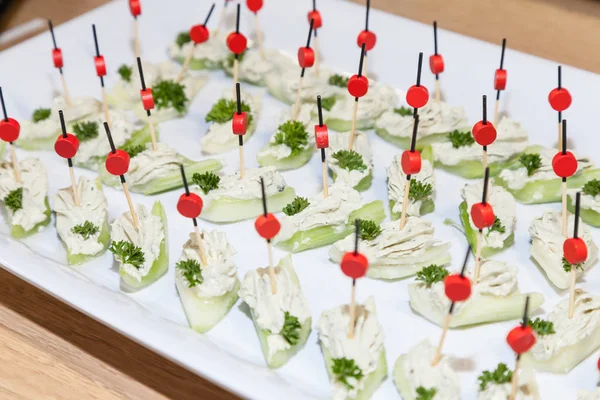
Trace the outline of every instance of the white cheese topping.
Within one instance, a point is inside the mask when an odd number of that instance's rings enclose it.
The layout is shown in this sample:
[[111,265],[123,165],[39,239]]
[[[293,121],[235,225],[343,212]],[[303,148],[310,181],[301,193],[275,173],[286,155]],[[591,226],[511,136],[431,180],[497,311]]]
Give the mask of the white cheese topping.
[[343,305],[327,310],[322,313],[317,326],[320,341],[332,359],[346,358],[354,361],[361,370],[363,377],[358,383],[354,378],[348,378],[348,382],[355,388],[349,389],[343,384],[337,381],[333,381],[333,399],[338,400],[356,398],[357,392],[363,389],[365,378],[371,373],[377,369],[381,353],[384,347],[384,334],[376,313],[375,300],[370,296],[362,306],[356,305],[356,321],[353,338],[349,338],[350,310],[349,305]]
[[427,389],[436,388],[435,400],[456,400],[460,399],[460,381],[458,375],[452,368],[450,360],[447,356],[442,356],[438,363],[432,367],[432,363],[437,349],[428,342],[430,341],[426,339],[410,349],[408,353],[404,356],[404,371],[405,377],[409,384],[412,393],[415,393],[417,388],[421,386]]
[[534,358],[538,360],[547,360],[560,354],[561,350],[577,343],[589,336],[597,333],[600,326],[600,296],[589,294],[580,289],[576,289],[575,294],[574,313],[573,318],[568,318],[569,300],[568,296],[557,305],[555,309],[548,314],[545,319],[553,323],[555,333],[547,335],[537,336],[537,341],[530,351]]
[[[485,390],[479,392],[477,400],[505,400],[510,397],[512,390],[512,385],[510,382],[502,384],[488,383],[488,384]],[[538,400],[537,389],[530,386],[536,386],[536,383],[531,384],[527,382],[522,382],[519,379],[519,387],[514,400]]]
[[600,387],[599,387],[595,389],[597,390],[591,392],[583,390],[579,390],[577,393],[577,400],[600,400]]
[[[107,200],[102,190],[98,186],[97,181],[81,177],[77,189],[80,202],[79,206],[76,205],[73,196],[72,187],[61,189],[53,196],[54,204],[54,210],[56,213],[56,228],[59,235],[69,250],[71,254],[78,254],[93,255],[103,250],[104,244],[98,242],[99,237],[102,230],[107,222]],[[75,226],[82,225],[87,221],[91,222],[98,230],[95,234],[91,235],[86,239],[81,234],[75,233],[72,230]]]
[[275,240],[278,241],[284,241],[290,238],[298,231],[306,231],[316,227],[327,226],[335,227],[336,230],[343,230],[349,221],[349,217],[352,212],[362,207],[362,199],[359,193],[351,187],[342,183],[336,183],[329,188],[328,198],[324,198],[322,192],[310,199],[310,205],[299,213],[291,216],[283,215],[280,217],[281,229]]
[[[463,107],[454,107],[444,102],[439,102],[430,98],[428,103],[419,110],[419,117],[418,138],[423,138],[431,135],[451,132],[455,130],[470,130],[470,128],[466,114]],[[391,108],[382,113],[376,123],[376,128],[385,130],[390,135],[405,138],[411,138],[413,131],[413,121],[412,108],[409,108],[412,114],[405,116],[400,115]]]
[[259,268],[246,273],[240,288],[239,295],[253,311],[258,327],[271,333],[266,337],[269,347],[269,357],[273,356],[277,351],[288,350],[291,346],[280,333],[284,325],[286,312],[295,317],[302,324],[311,316],[307,301],[301,290],[300,286],[285,268],[275,267],[276,281],[276,294],[272,293],[271,281],[268,268]]
[[[502,187],[493,185],[493,179],[490,179],[488,187],[488,201],[493,208],[494,214],[500,221],[505,228],[505,232],[503,233],[497,230],[492,230],[489,228],[483,230],[483,247],[501,248],[504,246],[504,242],[510,235],[514,233],[516,222],[516,203],[512,194]],[[470,215],[470,211],[473,204],[482,202],[483,185],[483,181],[479,180],[478,182],[465,185],[461,191],[461,196],[467,204],[467,211]],[[469,217],[469,222],[473,230],[477,230],[470,216]]]
[[327,150],[327,154],[328,166],[336,176],[335,181],[342,182],[350,186],[355,187],[365,178],[372,174],[373,164],[373,153],[367,135],[356,131],[353,150],[362,156],[362,161],[366,168],[362,170],[357,169],[353,170],[349,170],[341,167],[338,160],[332,156],[337,152],[343,150],[348,150],[350,134],[346,133],[337,133],[329,135],[329,146]]
[[180,261],[191,260],[197,261],[201,266],[203,282],[190,287],[189,282],[184,276],[182,272],[179,268],[175,268],[176,272],[175,275],[177,284],[185,287],[192,291],[196,296],[205,298],[222,296],[234,289],[237,279],[237,273],[234,257],[236,253],[235,249],[229,243],[225,232],[213,230],[211,231],[201,231],[203,238],[202,240],[208,264],[204,266],[202,263],[195,233],[190,233],[190,239],[183,245],[183,252]]
[[[246,51],[239,63],[239,79],[257,84],[263,85],[267,77],[271,75],[279,76],[280,71],[287,71],[291,69],[296,70],[297,64],[289,57],[278,50],[266,49],[264,59],[257,48]],[[233,63],[224,66],[228,72],[233,73]]]
[[[317,108],[316,104],[312,103],[302,103],[296,120],[302,122],[305,126],[311,135],[310,135],[314,144],[314,125],[318,124],[318,120],[316,116],[317,112]],[[286,109],[284,109],[276,118],[277,126],[287,121],[292,119],[293,114],[294,110],[294,106],[292,106]]]
[[591,210],[595,212],[600,213],[600,195],[593,196],[585,193],[579,188],[575,189],[567,189],[567,194],[574,206],[576,202],[576,193],[581,192],[580,204],[580,208],[583,209]]
[[[366,95],[359,99],[357,116],[357,120],[375,119],[379,117],[384,111],[388,109],[390,104],[396,104],[398,101],[397,89],[374,82],[370,82],[369,89]],[[336,102],[330,111],[323,110],[324,114],[328,118],[332,118],[346,120],[351,120],[354,108],[355,99],[348,94],[343,99]],[[325,97],[322,93],[322,97]]]
[[[393,202],[392,213],[401,213],[404,200],[404,194],[407,178],[402,169],[401,164],[402,154],[397,154],[390,165],[387,170],[387,179],[388,195],[390,202]],[[422,159],[421,169],[419,173],[412,176],[411,186],[419,182],[425,185],[429,184],[432,188],[431,194],[422,199],[416,200],[410,197],[408,203],[406,211],[408,216],[420,216],[420,210],[424,201],[435,199],[435,178],[432,164],[428,160]]]
[[48,188],[48,182],[47,173],[43,165],[39,159],[35,158],[28,158],[18,162],[20,172],[21,180],[20,184],[16,182],[12,163],[8,162],[4,162],[0,163],[0,201],[4,201],[5,197],[12,191],[22,188],[22,207],[14,212],[7,207],[8,214],[12,225],[17,225],[22,227],[26,231],[30,230],[39,223],[47,219],[46,210],[47,210],[46,199]]
[[[141,102],[140,91],[141,87],[141,83],[137,67],[137,65],[130,65],[131,73],[130,81],[128,82],[122,79],[119,79],[115,86],[118,92],[119,96],[123,96],[121,100],[131,103]],[[155,64],[144,61],[142,61],[145,82],[148,88],[150,87],[160,79],[161,73],[159,64]]]
[[[511,190],[519,190],[529,183],[543,180],[558,179],[552,168],[552,159],[557,153],[556,149],[539,147],[535,153],[539,154],[541,159],[541,166],[533,172],[531,176],[528,176],[527,169],[524,167],[520,167],[516,169],[506,169],[502,170],[499,176],[503,179]],[[593,165],[589,159],[585,157],[580,157],[575,153],[578,164],[577,173]]]
[[[531,245],[530,249],[532,256],[544,270],[553,284],[561,288],[567,288],[570,281],[570,272],[564,271],[562,262],[563,256],[563,244],[565,239],[562,233],[562,216],[560,212],[549,211],[544,213],[541,217],[532,220],[529,230],[531,237]],[[585,241],[588,249],[588,259],[580,268],[576,268],[576,273],[579,278],[587,269],[591,268],[597,259],[598,253],[598,249],[593,240],[590,230],[587,225],[583,224],[580,219],[578,232],[578,236]],[[567,231],[571,236],[574,228],[574,215],[569,214]]]
[[180,166],[183,161],[181,156],[173,149],[168,147],[167,143],[157,143],[157,151],[152,150],[152,143],[147,143],[147,149],[131,158],[129,170],[126,175],[129,185],[133,186],[145,184],[154,179],[173,171],[179,170]]
[[226,59],[230,52],[226,44],[226,37],[219,35],[215,35],[211,32],[208,41],[194,46],[193,40],[180,46],[175,42],[173,42],[169,45],[168,50],[169,57],[177,59],[185,59],[188,55],[192,47],[194,47],[193,54],[193,59],[207,61],[211,63],[215,66],[219,63]]
[[[295,103],[300,80],[300,67],[296,66],[295,68],[289,67],[276,74],[270,74],[266,76],[266,84],[276,97],[291,104]],[[318,78],[314,73],[305,73],[302,83],[301,101],[306,102],[314,103],[318,95],[324,98],[335,96],[339,94],[339,88],[328,84],[328,79],[331,73],[322,69]]]
[[129,275],[134,278],[139,282],[149,273],[155,260],[160,256],[160,244],[165,238],[165,228],[160,217],[152,214],[143,205],[137,204],[136,211],[139,223],[139,231],[134,227],[130,211],[125,212],[114,221],[111,226],[111,234],[113,242],[125,241],[133,243],[135,246],[140,247],[144,255],[144,263],[138,268],[130,264],[122,264],[119,256],[114,256],[121,264],[122,269]]

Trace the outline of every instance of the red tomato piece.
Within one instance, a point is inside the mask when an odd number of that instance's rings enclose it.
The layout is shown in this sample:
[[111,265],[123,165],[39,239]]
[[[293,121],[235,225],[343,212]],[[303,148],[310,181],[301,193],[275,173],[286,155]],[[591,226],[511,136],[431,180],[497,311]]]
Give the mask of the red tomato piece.
[[497,69],[495,73],[495,75],[494,86],[495,90],[505,90],[506,85],[507,81],[507,71],[503,69]]
[[472,132],[473,136],[475,140],[479,145],[483,146],[487,146],[493,143],[497,136],[497,132],[493,124],[488,121],[485,125],[482,120],[473,125]]
[[107,157],[105,163],[105,167],[107,171],[113,175],[117,176],[124,175],[128,170],[130,162],[130,158],[129,154],[125,150],[117,149],[114,153],[110,152]]
[[559,152],[553,157],[552,162],[552,166],[554,171],[556,175],[562,178],[567,178],[575,174],[578,167],[578,163],[576,157],[569,150],[564,154],[561,152]]
[[55,142],[54,148],[56,153],[60,156],[66,159],[73,158],[76,154],[78,150],[79,146],[79,141],[77,137],[73,134],[67,133],[65,138],[62,134],[58,136]]
[[371,31],[362,30],[359,34],[357,38],[357,44],[359,48],[362,48],[362,45],[365,44],[365,51],[369,51],[373,49],[375,47],[376,41],[376,34]]
[[94,57],[95,66],[97,73],[98,76],[101,77],[105,76],[107,73],[107,71],[104,57],[102,55]]
[[494,222],[495,216],[493,209],[489,202],[485,204],[481,203],[472,204],[471,213],[471,218],[475,226],[479,229],[483,229],[492,226]]
[[136,17],[141,14],[141,4],[140,0],[129,0],[129,6],[131,14],[135,17]]
[[556,111],[560,112],[564,111],[571,105],[572,99],[571,95],[567,89],[563,88],[560,89],[556,88],[549,93],[548,100],[552,108]]
[[360,253],[348,252],[343,256],[341,263],[341,268],[343,273],[347,276],[353,279],[357,279],[363,277],[366,273],[368,269],[368,260],[364,255]]
[[281,227],[280,223],[274,214],[269,213],[266,215],[261,215],[256,219],[255,224],[255,228],[260,236],[265,239],[269,240],[275,237],[279,232]]
[[322,18],[320,12],[317,10],[313,10],[308,13],[308,22],[310,25],[311,20],[314,20],[313,29],[318,29],[322,27]]
[[240,114],[234,112],[232,120],[232,130],[235,135],[245,135],[247,131],[248,123],[249,120],[247,112],[243,112]]
[[246,3],[249,10],[255,13],[257,13],[263,6],[263,0],[246,0]]
[[143,106],[145,110],[149,110],[153,109],[155,105],[154,102],[151,88],[148,88],[144,90],[140,90]]
[[453,274],[447,276],[444,280],[444,287],[446,296],[453,302],[463,301],[469,298],[471,294],[471,283],[470,279],[466,277],[459,274]]
[[366,76],[359,76],[355,74],[349,79],[347,89],[348,87],[348,91],[353,97],[358,98],[362,97],[367,94],[369,86],[369,82]]
[[200,25],[194,25],[190,30],[190,37],[192,41],[196,44],[200,44],[205,42],[209,39],[210,35],[209,31],[204,25],[198,24]]
[[62,52],[60,48],[56,48],[52,50],[52,55],[54,66],[57,68],[62,68],[64,66]]
[[17,120],[12,118],[8,118],[8,120],[1,119],[0,124],[0,139],[6,142],[12,143],[18,139],[20,131],[20,125]]
[[298,62],[301,68],[309,68],[313,66],[315,61],[315,54],[313,49],[309,47],[301,47],[298,49],[297,56]]
[[421,169],[422,162],[420,152],[415,150],[414,152],[407,150],[402,153],[401,162],[402,169],[405,175],[414,175],[419,173]]
[[587,246],[584,240],[580,238],[569,238],[564,241],[563,246],[563,251],[566,261],[573,265],[582,263],[586,261],[588,257],[588,251]]
[[427,88],[422,85],[418,86],[414,85],[408,89],[406,96],[406,100],[409,105],[414,108],[420,108],[427,104],[429,98],[429,94]]
[[231,52],[238,55],[242,53],[246,49],[247,45],[247,38],[243,34],[235,32],[231,32],[228,36],[226,41],[227,45]]
[[203,206],[203,201],[200,196],[194,193],[188,193],[190,194],[183,193],[180,197],[177,204],[177,209],[180,214],[185,217],[190,218],[197,218],[201,213]]
[[323,126],[315,125],[314,131],[315,133],[315,139],[317,148],[320,149],[329,148],[328,131],[327,125],[323,124]]
[[536,339],[532,327],[528,325],[524,327],[520,325],[511,330],[508,334],[506,338],[508,344],[516,354],[522,354],[530,350],[536,342]]
[[436,56],[435,54],[430,56],[429,62],[430,68],[432,73],[437,75],[438,74],[442,73],[444,70],[444,62],[443,58],[441,54],[437,54]]

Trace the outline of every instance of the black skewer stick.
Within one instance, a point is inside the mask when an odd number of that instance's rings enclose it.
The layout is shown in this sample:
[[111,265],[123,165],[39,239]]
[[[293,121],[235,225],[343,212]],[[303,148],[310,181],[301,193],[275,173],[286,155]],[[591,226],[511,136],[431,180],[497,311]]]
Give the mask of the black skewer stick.
[[567,120],[565,119],[563,120],[562,121],[562,153],[563,155],[566,154],[567,150]]
[[[313,0],[313,11],[317,11],[316,6],[316,0]],[[316,38],[318,35],[317,30],[318,32],[318,29],[314,29],[314,37]]]
[[[413,153],[415,152],[416,142],[418,129],[419,121],[419,116],[417,113],[414,118],[413,130],[413,134],[412,134],[410,151]],[[410,181],[411,179],[411,175],[407,175],[407,180]]]
[[[237,4],[236,24],[236,33],[239,33],[240,23],[240,3]],[[238,54],[234,54],[234,56],[235,60],[239,60],[239,56]]]
[[[322,127],[323,125],[323,118],[322,107],[321,96],[319,95],[318,94],[317,99],[318,112],[319,126]],[[326,159],[326,155],[325,148],[321,148],[321,161],[324,163]]]
[[[355,223],[355,236],[354,255],[358,255],[358,249],[360,234],[360,220],[356,218]],[[352,285],[354,288],[356,284],[356,280],[354,277],[352,281]]]
[[[500,69],[503,69],[503,65],[505,52],[506,44],[506,38],[503,38],[501,54],[500,67]],[[496,100],[498,101],[500,98],[500,90],[497,91]]]
[[264,179],[261,175],[260,179],[261,189],[262,199],[263,211],[263,215],[266,217],[268,213],[267,208],[266,194],[265,191]]
[[525,302],[523,318],[522,323],[522,328],[524,328],[527,326],[528,322],[528,317],[529,299],[530,301],[529,294],[526,298]]
[[[110,147],[111,147],[111,153],[115,154],[116,150],[109,126],[107,122],[104,122],[103,124],[106,132]],[[126,180],[124,175],[120,175],[120,180],[122,184],[126,183]]]
[[[464,278],[467,264],[471,250],[471,246],[469,245],[465,256],[462,268],[460,274],[460,276]],[[449,313],[447,314],[452,314],[456,302],[452,301],[449,309]]]
[[369,31],[369,23],[370,5],[370,0],[367,0],[366,5],[366,10],[365,27],[365,31]]
[[[310,44],[312,36],[312,33],[314,29],[314,19],[311,19],[310,25],[307,42],[306,47],[306,48],[310,48]],[[301,78],[303,78],[305,73],[305,69],[307,68],[302,68],[301,73]]]
[[[48,20],[48,24],[50,31],[53,43],[53,44],[55,50],[58,49],[54,31],[52,22],[50,21],[52,20]],[[59,71],[62,76],[63,73],[62,66],[59,70]]]
[[[487,95],[483,95],[482,102],[483,103],[482,107],[483,116],[482,121],[483,125],[487,125]],[[487,151],[487,145],[484,145],[483,147],[483,151]]]
[[[142,90],[146,90],[146,86],[144,77],[141,59],[140,57],[137,57],[137,62],[140,79],[141,82]],[[146,110],[147,116],[151,116],[151,112],[148,108],[148,110]]]
[[489,168],[488,166],[485,170],[484,175],[484,183],[482,197],[482,204],[485,205],[487,204],[488,180],[489,182]]
[[215,3],[213,2],[211,7],[207,15],[203,24],[203,26],[206,26],[208,23],[211,16],[213,12],[215,7]]
[[[364,59],[366,55],[366,45],[364,42],[361,46],[361,53],[359,63],[358,76],[361,77],[362,75],[364,60]],[[357,102],[359,101],[359,97],[355,97],[355,102]]]
[[[438,55],[438,50],[437,31],[437,21],[435,21],[433,22],[434,40],[434,55]],[[436,73],[435,75],[435,79],[438,80],[439,80],[439,74]]]
[[580,216],[580,204],[581,192],[577,192],[576,195],[575,213],[574,218],[575,218],[574,223],[574,229],[573,236],[576,240],[578,237],[579,218]]
[[4,121],[8,122],[8,118],[6,108],[2,90],[2,87],[0,87],[0,102],[1,102],[4,119]]
[[[423,54],[421,51],[419,54],[418,62],[417,75],[416,86],[419,87],[420,87],[421,77],[422,66]],[[416,117],[418,112],[418,108],[414,108],[413,117]]]
[[[561,90],[562,88],[562,74],[561,67],[559,64],[558,69],[558,89]],[[560,111],[558,111],[558,122],[561,123],[562,119],[562,112]]]
[[[185,174],[184,165],[182,164],[180,164],[180,169],[183,182],[186,196],[189,196],[190,194],[189,186],[188,185],[187,178]],[[192,219],[194,227],[196,227],[198,226],[197,222],[197,218],[192,218]]]
[[[59,110],[59,116],[61,127],[63,139],[67,137],[67,131],[65,122],[64,117],[63,111],[61,110]],[[67,159],[69,168],[72,168],[73,166],[72,160],[73,159],[69,158]]]
[[[242,114],[241,93],[241,89],[240,84],[238,81],[236,84],[236,96],[237,110],[237,114],[240,115]],[[243,146],[244,144],[243,135],[238,135],[239,139],[239,146]]]
[[[93,33],[95,48],[96,52],[96,56],[99,57],[100,55],[96,29],[95,24],[92,24]],[[104,81],[103,76],[100,76],[101,87],[104,87]]]

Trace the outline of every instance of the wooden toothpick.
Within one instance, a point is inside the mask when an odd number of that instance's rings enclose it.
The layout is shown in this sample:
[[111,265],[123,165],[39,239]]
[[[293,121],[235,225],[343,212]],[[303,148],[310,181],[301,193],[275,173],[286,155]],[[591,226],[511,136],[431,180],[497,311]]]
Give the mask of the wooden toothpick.
[[[562,112],[558,110],[558,150],[560,151],[563,147],[562,140],[563,142],[562,127]],[[562,88],[562,70],[560,64],[558,67],[558,89],[561,90]]]
[[[199,229],[196,217],[192,218],[194,228],[196,241],[198,246],[200,256],[203,267],[204,266],[208,265],[205,249],[203,243],[203,237]],[[185,173],[183,164],[181,164],[180,169],[185,190],[186,196],[190,196],[190,193],[187,180]]]
[[[569,319],[573,318],[574,314],[575,295],[576,281],[577,276],[576,271],[577,265],[571,265],[570,277],[569,298],[569,308],[568,315]],[[581,192],[576,192],[576,199],[574,221],[574,227],[573,238],[578,240],[578,230],[579,224],[580,210]]]
[[[150,129],[151,138],[153,151],[157,151],[157,142],[155,129],[153,121],[151,117],[151,113],[150,109],[146,109],[147,119],[148,124]],[[144,92],[147,88],[146,87],[143,71],[141,59],[140,57],[137,57],[137,62],[138,68],[142,89]]]
[[[15,180],[19,185],[21,182],[21,177],[17,158],[13,142],[9,142],[9,145],[11,157],[11,161],[15,178]],[[2,108],[5,123],[9,121],[7,114],[5,103],[2,90],[2,87],[0,87],[0,101]]]
[[[73,163],[72,162],[72,158],[67,158],[72,188],[74,201],[76,206],[80,206],[80,202],[77,185],[74,173]],[[63,138],[67,138],[67,132],[63,112],[62,110],[59,110],[59,117],[61,125],[62,133]]]
[[[233,77],[234,86],[239,83],[239,56],[236,52],[234,55]],[[236,27],[236,33],[238,33],[239,35],[240,21],[240,5],[238,2],[237,6]]]
[[[407,212],[407,208],[409,200],[409,196],[411,183],[411,179],[412,175],[409,174],[406,176],[407,180],[404,189],[404,196],[403,200],[401,216],[400,221],[400,230],[404,229],[406,222]],[[418,130],[419,118],[418,113],[414,119],[412,139],[411,140],[411,146],[410,151],[414,153],[415,151],[417,134]]]
[[321,100],[320,94],[317,98],[318,113],[319,123],[319,127],[324,129],[316,135],[327,135],[327,147],[323,144],[319,137],[315,137],[317,145],[321,152],[322,172],[323,186],[323,190],[324,198],[328,198],[328,178],[327,174],[326,153],[325,149],[328,147],[328,136],[327,127],[323,123],[322,105]]
[[[562,210],[561,209],[562,223],[562,229],[563,237],[566,239],[568,235],[568,226],[567,199],[567,178],[563,177],[561,180]],[[561,137],[561,149],[563,156],[567,151],[567,120],[563,118],[562,122]]]
[[[353,278],[352,283],[351,296],[350,311],[350,315],[349,332],[348,337],[353,338],[354,336],[356,320],[356,278]],[[358,254],[358,247],[360,235],[360,220],[356,218],[355,223],[355,238],[354,255],[357,256]]]
[[[192,45],[189,50],[184,61],[182,68],[179,73],[175,81],[180,82],[183,78],[189,67],[189,65],[193,57],[194,52],[197,45],[197,43],[192,40]],[[215,3],[213,3],[202,25],[205,28],[212,14],[215,7]]]
[[[478,229],[477,236],[476,258],[475,261],[475,271],[474,275],[473,284],[477,284],[480,275],[481,263],[481,255],[483,244],[483,229]],[[489,177],[489,168],[486,168],[484,174],[484,181],[482,197],[482,204],[485,205],[487,204],[488,187]]]
[[[306,68],[301,66],[301,72],[297,91],[295,104],[292,116],[292,120],[297,120],[299,115],[300,109],[301,97],[303,82],[304,77]],[[314,24],[314,19],[311,20],[308,37],[306,46],[307,50],[310,46],[312,35]]]
[[[56,67],[59,69],[61,82],[63,89],[63,93],[67,106],[70,107],[72,106],[72,101],[68,89],[65,77],[64,78],[62,63],[62,54],[61,50],[57,46],[57,44],[51,20],[48,20],[48,23],[51,34],[52,39],[54,48],[54,51],[59,52],[60,56],[60,66]],[[55,66],[57,65],[55,59]]]
[[[494,118],[493,122],[494,126],[497,126],[498,120],[499,105],[500,97],[501,90],[497,90],[495,106],[494,114]],[[500,66],[500,70],[504,69],[503,68],[504,57],[505,53],[506,43],[506,38],[503,38],[501,54]]]
[[[276,294],[277,290],[275,269],[273,259],[271,238],[266,238],[268,254],[268,267],[270,279],[272,294]],[[267,203],[265,189],[264,180],[261,175],[260,179],[262,199],[263,209],[263,215],[265,219],[269,217],[267,209]]]
[[[441,100],[440,84],[439,79],[439,73],[435,73],[435,95],[436,101],[440,102]],[[434,55],[438,56],[438,51],[437,30],[437,21],[433,21],[434,39]]]
[[[104,82],[104,77],[99,68],[103,68],[96,63],[96,69],[100,80],[101,86],[102,97],[103,105],[103,110],[106,123],[107,121],[110,127],[111,123],[108,105],[106,92]],[[99,46],[97,36],[96,27],[93,23],[92,26],[94,40],[96,55],[96,60],[100,59],[101,55],[99,51]],[[101,61],[103,65],[105,75],[106,71],[106,66],[102,57]]]

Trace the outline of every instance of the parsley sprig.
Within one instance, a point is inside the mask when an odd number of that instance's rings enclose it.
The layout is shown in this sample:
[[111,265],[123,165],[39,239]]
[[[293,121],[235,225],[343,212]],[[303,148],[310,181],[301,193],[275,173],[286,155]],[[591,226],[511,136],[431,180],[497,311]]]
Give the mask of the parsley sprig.
[[322,98],[321,101],[322,108],[328,111],[331,111],[337,100],[338,99],[334,96],[329,96],[331,97]]
[[306,148],[308,144],[308,133],[303,123],[295,120],[290,120],[278,126],[274,139],[274,143],[278,145],[282,144],[290,148],[292,156],[296,155]]
[[423,386],[419,386],[416,390],[416,396],[415,400],[433,400],[438,390],[434,387],[427,389]]
[[592,179],[594,180],[589,181],[583,186],[582,191],[583,193],[591,196],[595,196],[600,194],[600,180],[596,179]]
[[506,364],[500,363],[494,371],[489,371],[485,370],[478,378],[479,382],[479,387],[480,391],[485,390],[489,384],[502,384],[511,382],[513,372],[508,368]]
[[71,232],[75,234],[78,234],[82,236],[84,240],[89,240],[90,236],[94,235],[100,231],[99,227],[93,224],[93,223],[88,220],[86,220],[83,224],[75,225],[77,226],[72,227]]
[[291,216],[299,213],[309,206],[310,204],[307,198],[304,198],[298,196],[294,198],[292,202],[285,206],[282,210],[286,215]]
[[132,71],[131,67],[125,64],[122,64],[119,68],[117,72],[118,72],[122,80],[126,82],[131,82]]
[[[562,265],[565,272],[571,272],[571,269],[573,265],[568,262],[564,256],[562,258]],[[575,264],[575,269],[583,269],[583,264],[585,263],[578,263],[580,264]]]
[[145,260],[145,256],[141,248],[128,241],[123,240],[116,242],[113,241],[108,249],[124,264],[129,264],[133,266],[137,269],[141,267]]
[[531,176],[536,170],[540,168],[542,163],[541,156],[536,153],[525,153],[520,156],[519,161],[522,165],[526,168],[528,176]]
[[99,126],[97,122],[93,121],[84,121],[73,124],[73,131],[76,137],[82,142],[90,140],[98,136],[99,134]]
[[394,107],[393,112],[402,116],[411,116],[413,115],[413,111],[412,109],[407,107],[402,106],[399,108],[395,108]]
[[10,209],[14,213],[20,209],[22,209],[23,188],[21,187],[11,191],[4,197],[3,202],[5,203],[6,207]]
[[[237,112],[237,104],[235,100],[229,99],[221,98],[213,105],[211,109],[206,116],[205,119],[206,122],[213,122],[222,124],[230,121],[233,117],[234,112]],[[242,111],[250,113],[251,110],[248,104],[242,101]],[[251,113],[248,116],[248,123],[250,124],[253,117]]]
[[409,192],[409,198],[415,202],[426,198],[432,195],[433,191],[433,186],[429,183],[425,183],[419,180],[413,179],[410,185]]
[[356,365],[354,360],[345,358],[340,358],[336,359],[333,359],[333,366],[332,370],[337,380],[349,389],[353,389],[355,387],[348,381],[349,377],[359,381],[363,378],[362,370]]
[[218,188],[220,181],[220,177],[212,172],[207,172],[201,173],[194,173],[192,176],[192,182],[198,186],[206,196],[210,191]]
[[157,109],[161,109],[171,107],[181,114],[186,111],[186,106],[189,101],[185,93],[183,85],[172,80],[162,80],[154,85],[152,89],[154,99]]
[[363,171],[367,169],[367,166],[364,164],[362,155],[353,150],[340,150],[334,153],[333,153],[332,157],[337,160],[339,166],[344,169],[350,171],[354,170]]
[[348,84],[349,78],[338,74],[334,74],[329,77],[328,81],[329,85],[336,86],[342,88],[346,88]]
[[128,144],[130,145],[126,145],[121,148],[129,154],[130,158],[132,158],[136,156],[140,153],[146,150],[147,148],[145,144]]
[[424,282],[428,288],[433,284],[442,281],[449,275],[449,271],[445,267],[434,264],[422,268],[416,275],[416,280],[419,281]]
[[534,320],[529,320],[529,324],[534,331],[535,331],[537,335],[542,336],[556,333],[554,327],[553,322],[541,319],[542,318],[537,318]]
[[188,287],[193,287],[204,282],[204,278],[202,274],[202,270],[200,264],[196,260],[190,259],[186,259],[188,260],[183,260],[176,263],[176,268],[181,271],[184,276],[188,282]]
[[454,130],[447,135],[452,144],[453,148],[458,148],[472,145],[475,141],[471,133],[467,131]]
[[175,41],[178,47],[180,48],[185,44],[191,41],[191,37],[190,36],[189,31],[185,31],[187,32],[182,32],[178,33],[178,34]]
[[284,324],[280,333],[281,336],[292,346],[297,344],[300,338],[301,325],[297,317],[293,316],[286,310],[284,317],[285,317]]
[[45,108],[39,108],[35,110],[34,111],[32,117],[33,122],[36,123],[45,120],[49,118],[51,113],[51,109]]
[[492,225],[488,230],[486,236],[489,236],[490,233],[495,231],[501,233],[499,234],[503,234],[507,231],[505,227],[502,223],[498,216],[494,216],[494,221]]
[[379,224],[374,221],[370,220],[358,219],[360,228],[360,235],[362,240],[370,241],[378,237],[382,233],[382,229]]

